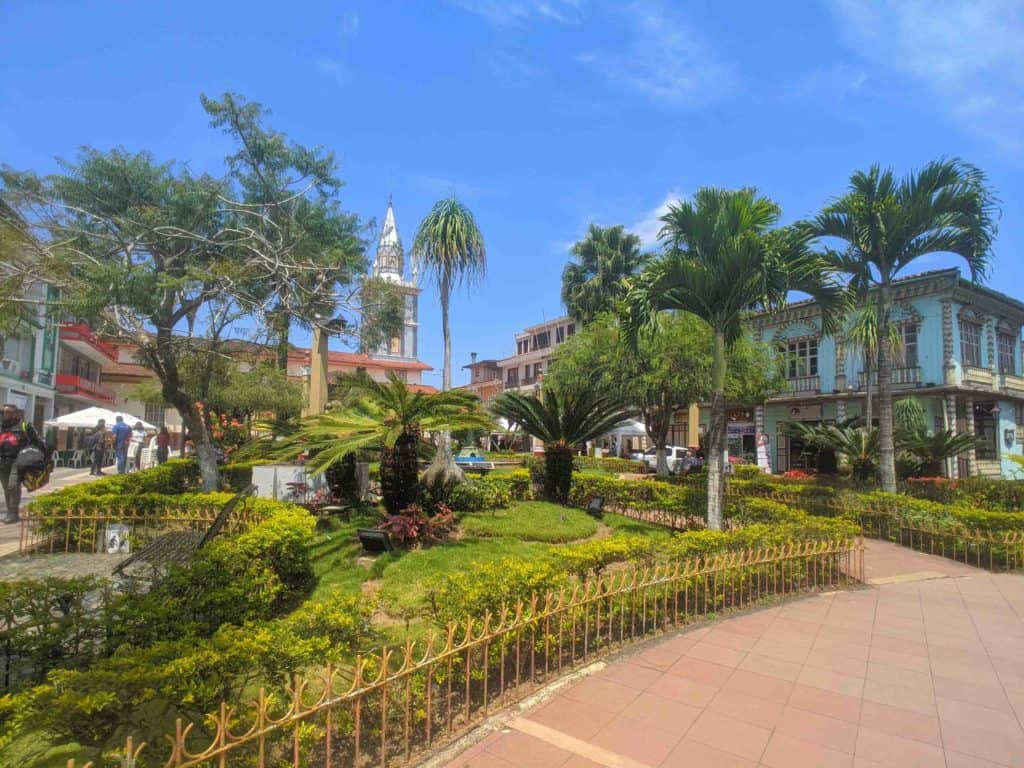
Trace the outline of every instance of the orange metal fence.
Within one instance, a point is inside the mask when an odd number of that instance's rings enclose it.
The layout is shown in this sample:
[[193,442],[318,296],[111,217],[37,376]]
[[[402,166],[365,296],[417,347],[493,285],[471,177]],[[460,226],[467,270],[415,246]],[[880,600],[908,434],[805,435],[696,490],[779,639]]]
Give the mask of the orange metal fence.
[[[223,504],[185,509],[173,507],[142,513],[128,509],[93,510],[75,509],[43,514],[26,513],[21,519],[20,538],[20,550],[21,554],[65,552],[98,553],[108,551],[107,538],[114,525],[123,526],[127,529],[127,537],[133,551],[162,533],[183,530],[206,531],[223,509]],[[244,526],[257,521],[258,516],[242,508],[234,511],[226,523],[227,530]]]
[[993,533],[961,528],[936,528],[914,523],[898,518],[870,518],[861,520],[862,531],[865,536],[887,540],[918,551],[944,557],[991,571],[1010,571],[1024,568],[1024,531]]
[[176,768],[244,766],[321,766],[325,768],[405,765],[425,750],[453,739],[494,710],[526,696],[558,676],[634,640],[679,627],[698,618],[753,605],[765,599],[861,582],[863,575],[863,542],[810,542],[643,569],[624,570],[502,609],[500,613],[449,625],[444,633],[431,635],[421,647],[409,639],[405,646],[358,657],[353,667],[324,669],[311,677],[294,677],[284,689],[273,693],[261,689],[255,699],[244,706],[224,705],[201,723],[178,721],[173,733],[150,745],[129,741],[117,756],[123,766]]

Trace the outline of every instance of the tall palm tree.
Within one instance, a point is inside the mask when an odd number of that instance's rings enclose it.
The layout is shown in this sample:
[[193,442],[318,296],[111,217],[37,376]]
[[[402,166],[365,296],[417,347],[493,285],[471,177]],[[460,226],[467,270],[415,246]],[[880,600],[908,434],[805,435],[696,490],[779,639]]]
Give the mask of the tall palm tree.
[[[425,272],[433,277],[437,285],[442,309],[443,359],[442,390],[447,392],[451,387],[451,337],[449,319],[451,291],[463,283],[470,283],[483,276],[486,269],[486,251],[483,237],[470,210],[453,196],[438,202],[420,224],[413,243],[413,254],[420,262]],[[452,456],[450,430],[441,433],[439,449],[426,475],[427,482],[443,485],[464,480],[464,475]]]
[[935,161],[899,180],[891,170],[874,165],[866,172],[856,171],[851,177],[847,193],[830,203],[810,224],[815,236],[845,241],[842,251],[826,250],[826,255],[834,267],[850,275],[851,285],[863,298],[869,291],[876,294],[878,309],[878,381],[881,485],[884,491],[896,491],[895,450],[891,387],[892,349],[889,337],[890,315],[893,302],[892,284],[904,270],[931,253],[950,253],[960,256],[969,267],[973,281],[985,276],[995,232],[996,200],[982,171],[958,159]]
[[623,279],[637,273],[646,258],[641,252],[641,241],[639,237],[626,231],[622,225],[604,228],[591,224],[586,237],[572,246],[572,253],[577,261],[570,261],[563,270],[562,281],[562,300],[570,315],[583,323],[590,323],[601,311],[614,311],[616,303],[626,294]]
[[[864,361],[863,368],[865,379],[865,407],[864,411],[865,425],[871,428],[873,420],[873,404],[872,397],[873,391],[872,374],[877,368],[878,353],[879,345],[878,341],[879,309],[876,302],[869,299],[866,304],[851,313],[850,321],[842,335],[842,339],[849,350],[861,352]],[[891,350],[896,350],[903,342],[898,326],[891,325],[889,329],[889,341]]]
[[844,293],[831,280],[823,259],[808,249],[809,235],[802,227],[775,228],[781,212],[777,204],[750,188],[735,190],[701,188],[692,201],[677,201],[661,219],[663,226],[659,235],[666,245],[664,253],[633,281],[624,306],[627,328],[634,334],[663,310],[684,310],[699,316],[712,327],[713,345],[711,421],[708,439],[708,527],[722,529],[723,477],[726,444],[725,395],[728,350],[742,337],[744,316],[753,309],[773,310],[785,305],[789,291],[803,291],[817,298],[822,308],[823,332],[833,332],[836,322],[835,312]]
[[606,433],[632,416],[633,412],[614,399],[588,390],[577,390],[561,393],[552,390],[544,393],[543,399],[514,392],[502,393],[490,407],[493,413],[506,419],[543,443],[545,451],[545,494],[550,499],[563,504],[568,499],[573,463],[573,449]]
[[307,465],[316,473],[320,473],[349,454],[365,448],[379,449],[381,453],[381,482],[385,506],[393,515],[418,499],[418,461],[422,433],[466,429],[490,429],[493,425],[476,396],[464,389],[431,394],[413,391],[392,373],[385,384],[374,381],[364,374],[355,374],[340,378],[338,387],[344,398],[337,409],[305,420],[299,430],[289,436],[275,453],[284,458],[308,451],[312,456]]

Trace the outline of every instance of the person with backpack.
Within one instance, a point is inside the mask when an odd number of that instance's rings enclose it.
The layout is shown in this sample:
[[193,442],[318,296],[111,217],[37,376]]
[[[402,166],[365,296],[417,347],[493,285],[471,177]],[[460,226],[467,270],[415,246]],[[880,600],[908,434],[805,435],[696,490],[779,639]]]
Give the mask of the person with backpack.
[[106,446],[106,428],[104,419],[100,419],[97,423],[96,427],[87,435],[84,442],[84,446],[89,453],[91,461],[90,475],[99,476],[106,474],[102,471],[103,462]]
[[[17,523],[19,519],[23,475],[36,472],[45,472],[48,451],[47,447],[33,426],[23,420],[21,410],[13,404],[4,404],[0,418],[0,483],[3,487],[5,506],[4,523]],[[33,449],[30,456],[28,450]]]

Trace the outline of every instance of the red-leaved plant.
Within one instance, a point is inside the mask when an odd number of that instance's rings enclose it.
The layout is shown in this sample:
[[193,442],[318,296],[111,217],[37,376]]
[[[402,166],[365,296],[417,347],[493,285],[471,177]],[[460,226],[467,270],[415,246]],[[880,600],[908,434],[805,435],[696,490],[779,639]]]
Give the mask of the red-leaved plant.
[[392,540],[397,544],[409,546],[416,543],[431,543],[445,539],[453,532],[457,524],[457,520],[453,511],[444,504],[436,504],[436,514],[430,516],[417,504],[411,504],[403,508],[398,515],[388,515],[379,527],[388,532]]

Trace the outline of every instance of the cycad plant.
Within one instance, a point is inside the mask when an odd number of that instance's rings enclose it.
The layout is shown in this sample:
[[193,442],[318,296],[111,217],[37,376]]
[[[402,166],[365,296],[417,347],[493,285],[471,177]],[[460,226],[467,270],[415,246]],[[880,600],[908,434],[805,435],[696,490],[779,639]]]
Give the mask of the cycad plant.
[[912,456],[919,462],[918,475],[926,477],[938,477],[944,475],[944,465],[947,460],[954,458],[969,450],[977,442],[974,437],[945,430],[930,434],[923,426],[911,431],[897,433],[897,444],[899,448]]
[[856,482],[866,484],[875,478],[878,468],[879,446],[879,430],[871,428],[831,425],[812,425],[801,423],[792,423],[790,427],[790,434],[803,439],[805,443],[820,449],[831,450],[850,466],[853,478]]
[[342,377],[338,387],[344,398],[336,409],[304,421],[300,429],[288,438],[277,452],[280,456],[293,456],[304,450],[312,455],[307,464],[316,474],[343,460],[346,455],[367,448],[379,449],[382,494],[385,507],[390,514],[395,514],[416,501],[419,494],[418,463],[423,433],[465,429],[491,429],[492,421],[482,409],[477,396],[464,390],[435,393],[414,392],[392,373],[386,383],[372,381],[365,373]]
[[563,393],[552,391],[545,392],[543,398],[512,392],[504,393],[495,400],[492,409],[494,414],[506,419],[543,443],[545,451],[545,476],[544,491],[547,498],[562,504],[567,502],[571,483],[574,449],[588,441],[608,434],[612,429],[632,416],[632,412],[613,399],[583,390]]

